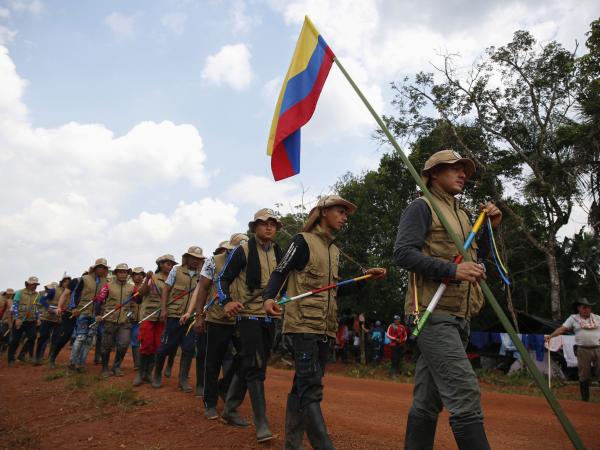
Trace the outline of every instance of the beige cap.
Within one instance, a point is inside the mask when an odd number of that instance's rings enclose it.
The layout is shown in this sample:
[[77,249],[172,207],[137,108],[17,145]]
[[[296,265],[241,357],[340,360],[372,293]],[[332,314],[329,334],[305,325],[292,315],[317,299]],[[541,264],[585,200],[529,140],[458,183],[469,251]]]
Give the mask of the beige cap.
[[113,270],[113,273],[120,270],[129,272],[130,270],[129,266],[125,263],[119,263],[121,264],[117,264]]
[[145,275],[145,271],[143,267],[134,267],[132,270],[132,274],[141,274]]
[[170,261],[174,263],[175,265],[179,264],[175,259],[173,255],[171,254],[164,254],[166,255],[159,256],[156,260],[156,264],[159,264],[164,261]]
[[346,208],[348,214],[352,214],[357,210],[357,206],[337,195],[326,195],[328,196],[321,197],[314,208],[312,208],[306,221],[303,228],[303,231],[310,231],[319,220],[322,210],[334,206],[342,206]]
[[110,268],[110,266],[108,266],[107,261],[105,258],[97,258],[93,266],[91,266],[92,268],[93,269],[99,266],[103,266],[107,268]]
[[187,252],[183,254],[183,257],[187,255],[202,259],[205,259],[202,248],[197,246],[193,246],[189,247]]
[[225,245],[219,245],[229,250],[231,250],[235,248],[241,244],[242,242],[250,240],[249,239],[249,238],[246,234],[240,233],[235,233],[231,236],[229,241],[225,241]]
[[426,161],[421,173],[421,177],[424,183],[427,184],[429,180],[429,171],[434,167],[443,164],[455,164],[460,162],[463,163],[467,179],[468,179],[474,174],[476,170],[474,162],[470,159],[464,158],[457,152],[448,148],[447,150],[442,150],[435,153]]
[[3,292],[1,293],[4,295],[14,295],[15,293],[14,289],[10,288],[7,289]]
[[263,208],[256,212],[254,216],[254,220],[249,222],[248,227],[252,232],[257,221],[265,221],[272,219],[276,221],[278,231],[282,226],[282,224],[273,210],[267,208]]
[[38,278],[35,276],[31,276],[27,279],[26,284],[33,284],[38,285],[40,284]]
[[51,282],[43,286],[47,289],[56,289],[58,287],[58,283],[56,282]]

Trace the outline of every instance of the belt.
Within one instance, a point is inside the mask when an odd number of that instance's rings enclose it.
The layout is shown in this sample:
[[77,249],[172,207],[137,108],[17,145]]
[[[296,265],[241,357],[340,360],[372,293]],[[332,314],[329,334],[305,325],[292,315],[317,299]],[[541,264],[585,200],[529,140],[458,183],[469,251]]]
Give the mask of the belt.
[[266,323],[270,323],[274,320],[270,317],[248,316],[236,316],[236,322],[238,322],[244,320],[253,320],[262,321]]

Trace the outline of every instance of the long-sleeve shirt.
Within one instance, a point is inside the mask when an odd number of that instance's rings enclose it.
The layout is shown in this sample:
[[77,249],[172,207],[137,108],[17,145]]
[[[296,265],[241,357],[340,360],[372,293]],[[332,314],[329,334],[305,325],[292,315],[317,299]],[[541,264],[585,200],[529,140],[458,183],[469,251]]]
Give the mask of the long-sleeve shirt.
[[[423,245],[432,224],[432,212],[425,201],[414,201],[404,210],[399,223],[393,256],[393,260],[396,265],[415,273],[425,275],[432,279],[454,278],[456,271],[456,263],[429,256],[422,253]],[[479,258],[485,260],[486,250],[485,239],[485,234],[477,240],[481,243]]]
[[[288,250],[276,268],[272,273],[266,288],[263,292],[263,300],[274,299],[280,291],[288,275],[291,270],[302,271],[308,263],[310,255],[310,251],[307,243],[302,235],[298,234],[293,239]],[[361,284],[354,283],[349,285],[344,285],[338,288],[337,295],[342,296],[350,294],[356,291]]]

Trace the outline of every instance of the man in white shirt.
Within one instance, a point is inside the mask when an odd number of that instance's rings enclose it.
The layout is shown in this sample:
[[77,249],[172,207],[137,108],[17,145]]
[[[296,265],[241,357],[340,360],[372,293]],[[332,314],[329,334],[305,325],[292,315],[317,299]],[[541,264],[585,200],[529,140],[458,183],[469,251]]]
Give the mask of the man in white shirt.
[[573,303],[573,307],[576,313],[569,316],[562,326],[557,329],[551,334],[545,336],[546,343],[552,338],[563,334],[568,331],[573,331],[575,335],[575,339],[577,350],[578,370],[580,385],[581,396],[583,401],[589,401],[589,387],[592,370],[595,370],[597,376],[600,371],[600,316],[592,313],[590,308],[595,304],[589,302],[586,298],[582,298]]

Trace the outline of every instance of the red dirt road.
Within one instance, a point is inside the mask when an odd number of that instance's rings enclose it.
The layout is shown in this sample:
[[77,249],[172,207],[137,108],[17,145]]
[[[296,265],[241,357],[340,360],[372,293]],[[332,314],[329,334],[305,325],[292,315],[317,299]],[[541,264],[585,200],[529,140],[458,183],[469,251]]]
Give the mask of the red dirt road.
[[[193,448],[221,449],[256,448],[279,449],[283,447],[283,426],[286,396],[291,383],[292,371],[269,369],[267,383],[268,414],[275,439],[268,444],[259,446],[255,442],[253,427],[238,429],[202,418],[202,400],[176,391],[177,361],[172,379],[167,379],[163,388],[156,390],[146,385],[136,389],[140,397],[149,403],[127,409],[115,405],[101,406],[91,398],[90,391],[111,385],[119,387],[130,386],[133,375],[130,359],[125,361],[126,377],[100,381],[89,375],[90,386],[78,389],[68,387],[75,379],[73,375],[48,381],[45,376],[55,372],[45,368],[21,364],[9,370],[4,359],[0,363],[0,448],[71,449],[84,447],[91,448],[170,449]],[[334,443],[338,449],[396,449],[402,447],[406,418],[411,400],[412,385],[374,380],[360,380],[331,374],[325,378],[324,414]],[[482,396],[488,436],[493,449],[567,449],[571,447],[565,434],[543,398],[483,392]],[[600,449],[600,405],[571,401],[560,401],[588,449]],[[456,449],[445,413],[439,422],[435,449]],[[240,411],[247,417],[251,414],[247,398]],[[91,365],[89,371],[91,375],[99,375],[100,367]]]

